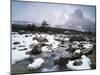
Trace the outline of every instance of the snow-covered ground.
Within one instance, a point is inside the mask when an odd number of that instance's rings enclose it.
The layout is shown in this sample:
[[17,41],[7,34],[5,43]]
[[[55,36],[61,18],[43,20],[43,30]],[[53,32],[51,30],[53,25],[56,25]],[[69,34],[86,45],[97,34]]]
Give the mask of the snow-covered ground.
[[[72,47],[72,48],[76,48],[77,49],[73,52],[76,53],[80,54],[82,52],[81,48],[80,50],[78,45],[81,43],[82,44],[84,49],[91,49],[93,48],[93,44],[89,43],[91,42],[83,41],[75,41],[71,42],[70,44],[69,39],[71,38],[67,35],[61,34],[55,34],[57,35],[53,34],[54,35],[46,34],[41,34],[43,33],[39,34],[38,33],[34,34],[32,33],[24,34],[20,34],[17,32],[12,32],[12,65],[16,64],[16,63],[21,61],[30,57],[30,55],[26,54],[27,51],[31,51],[33,46],[40,43],[39,41],[35,39],[33,41],[33,38],[43,37],[47,39],[49,41],[47,42],[42,42],[46,44],[46,46],[42,46],[41,48],[42,52],[54,52],[52,51],[60,49],[59,50],[58,52],[64,51],[69,48],[69,46],[71,43]],[[78,66],[73,65],[73,64],[75,61],[76,60],[71,61],[70,59],[68,62],[69,63],[65,65],[72,70],[78,70],[87,69],[91,69],[90,65],[91,63],[91,61],[87,56],[83,55],[81,57],[82,64]],[[30,63],[27,67],[32,69],[36,69],[40,67],[45,61],[44,59],[40,57],[41,58],[34,59],[34,60],[31,65]],[[41,71],[43,72],[48,71],[56,71],[56,68],[58,68],[58,66],[55,67],[55,66],[51,69],[45,68]],[[64,41],[64,43],[61,42]],[[31,45],[32,47],[29,46]],[[67,54],[68,56],[68,53]]]
[[[16,64],[15,63],[24,59],[28,57],[30,55],[26,55],[25,52],[28,51],[32,50],[32,48],[30,48],[30,45],[34,44],[38,44],[39,42],[37,40],[33,40],[34,37],[42,37],[40,36],[45,37],[48,39],[48,42],[45,43],[50,45],[51,43],[52,45],[52,46],[50,50],[48,47],[49,46],[45,46],[40,49],[44,52],[45,51],[53,51],[51,50],[52,49],[57,48],[60,43],[61,42],[59,42],[55,40],[54,39],[54,35],[44,34],[30,34],[32,33],[28,34],[23,34],[21,35],[16,32],[13,32],[12,37],[12,64]],[[19,42],[19,44],[14,44],[15,42]]]

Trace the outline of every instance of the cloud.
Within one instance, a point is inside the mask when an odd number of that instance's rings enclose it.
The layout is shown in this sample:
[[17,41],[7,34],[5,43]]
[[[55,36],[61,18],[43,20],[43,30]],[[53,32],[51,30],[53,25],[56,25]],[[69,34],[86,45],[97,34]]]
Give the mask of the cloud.
[[68,29],[72,29],[80,31],[90,31],[95,32],[95,23],[93,22],[89,19],[85,18],[84,13],[82,10],[77,8],[78,9],[74,10],[74,12],[69,15],[68,14],[68,19],[65,24],[57,26],[60,28]]

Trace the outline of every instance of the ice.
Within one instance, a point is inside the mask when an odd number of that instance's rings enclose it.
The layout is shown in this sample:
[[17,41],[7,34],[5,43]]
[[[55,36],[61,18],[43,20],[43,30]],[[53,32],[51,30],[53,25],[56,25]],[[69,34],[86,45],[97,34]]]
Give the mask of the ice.
[[35,70],[41,67],[41,66],[44,62],[44,59],[40,58],[38,58],[34,60],[33,63],[28,65],[28,69],[31,70]]
[[23,60],[29,57],[29,56],[28,54],[27,56],[25,52],[27,51],[22,51],[12,50],[12,64],[16,64],[15,63]]
[[72,70],[80,70],[91,69],[90,65],[91,63],[90,59],[84,55],[80,56],[82,57],[81,62],[82,60],[82,64],[78,66],[74,66],[73,64],[75,61],[76,60],[71,61],[67,62],[69,63],[65,65]]
[[59,65],[55,65],[55,66],[49,69],[50,68],[44,68],[43,67],[42,72],[47,72],[58,71]]

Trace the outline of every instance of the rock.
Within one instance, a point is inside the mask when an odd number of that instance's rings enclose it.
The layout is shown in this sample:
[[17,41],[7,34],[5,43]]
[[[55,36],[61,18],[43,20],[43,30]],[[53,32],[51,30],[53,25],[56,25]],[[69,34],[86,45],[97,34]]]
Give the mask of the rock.
[[51,47],[46,46],[44,46],[41,48],[42,52],[48,51],[52,52],[53,51],[49,48]]
[[15,42],[12,44],[20,44],[20,42]]
[[27,48],[22,48],[24,49],[20,49],[19,51],[27,50]]
[[60,57],[59,60],[58,64],[61,66],[62,66],[67,64],[69,60],[69,58],[64,57]]
[[15,47],[11,49],[15,50],[17,48]]
[[25,35],[25,37],[28,37],[28,35]]
[[33,54],[38,54],[42,53],[41,46],[42,45],[39,44],[35,45],[30,53]]
[[81,58],[81,53],[73,53],[71,60],[73,60]]
[[84,47],[82,48],[92,49],[93,47],[93,45],[89,43],[84,44]]
[[21,30],[17,33],[21,35],[26,33],[25,32],[24,30],[23,30]]
[[44,42],[39,43],[42,45],[40,46],[49,46],[49,45],[44,43]]
[[96,38],[95,37],[91,39],[88,41],[96,43]]
[[67,64],[70,58],[71,60],[72,56],[71,53],[70,53],[66,51],[61,52],[63,53],[59,53],[55,55],[52,56],[54,56],[53,59],[56,65],[57,64],[61,66],[63,66]]
[[86,41],[86,39],[82,36],[72,36],[69,40],[70,42],[77,41]]
[[26,51],[25,54],[30,55],[30,52],[32,51]]
[[80,43],[78,46],[80,47],[78,48],[83,48],[84,46],[84,45]]
[[70,51],[68,52],[73,53],[76,49],[77,48],[68,47],[70,48],[66,49],[66,51]]
[[25,47],[25,45],[19,45],[19,47]]
[[93,50],[89,48],[87,49],[82,49],[81,51],[83,55],[90,54],[92,51]]
[[47,38],[43,37],[36,37],[32,39],[35,40],[35,39],[39,42],[48,42]]
[[80,60],[75,60],[73,64],[74,66],[78,66],[82,64],[82,61]]

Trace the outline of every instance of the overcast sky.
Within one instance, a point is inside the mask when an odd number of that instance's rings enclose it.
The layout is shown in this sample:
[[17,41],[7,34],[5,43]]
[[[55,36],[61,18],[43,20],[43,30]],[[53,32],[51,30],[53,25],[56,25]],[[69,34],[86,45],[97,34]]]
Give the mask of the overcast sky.
[[40,23],[44,20],[48,21],[48,23],[50,23],[53,27],[53,25],[62,24],[68,20],[68,15],[69,15],[75,11],[77,9],[78,9],[82,10],[84,17],[94,22],[95,22],[95,15],[96,11],[94,10],[96,10],[95,6],[86,6],[76,5],[60,4],[43,3],[30,2],[20,1],[22,2],[18,1],[13,1],[12,4],[12,21],[17,21],[15,20],[20,21],[29,21],[33,22]]

